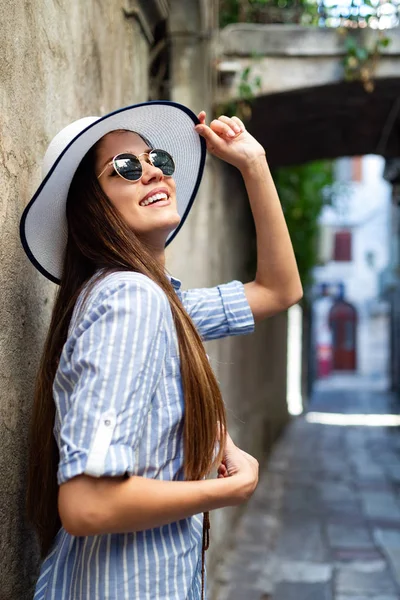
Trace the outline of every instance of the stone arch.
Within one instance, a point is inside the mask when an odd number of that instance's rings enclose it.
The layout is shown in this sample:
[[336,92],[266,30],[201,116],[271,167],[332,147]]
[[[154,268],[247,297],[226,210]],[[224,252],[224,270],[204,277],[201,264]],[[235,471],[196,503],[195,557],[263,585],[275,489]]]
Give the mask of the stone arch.
[[400,78],[378,79],[373,93],[366,93],[359,82],[349,83],[343,82],[312,88],[307,88],[256,98],[253,104],[252,116],[248,127],[257,137],[267,150],[271,166],[282,166],[300,163],[322,158],[332,158],[370,154],[378,154],[388,157],[397,157],[400,151]]

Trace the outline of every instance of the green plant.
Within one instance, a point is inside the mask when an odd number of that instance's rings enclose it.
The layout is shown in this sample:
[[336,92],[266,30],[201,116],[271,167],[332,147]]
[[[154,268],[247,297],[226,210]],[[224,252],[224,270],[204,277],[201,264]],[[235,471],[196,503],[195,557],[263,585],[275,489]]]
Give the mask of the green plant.
[[340,0],[335,3],[326,3],[322,0],[220,0],[219,10],[220,22],[220,28],[233,23],[243,22],[264,23],[295,23],[303,25],[311,25],[331,27],[364,27],[370,25],[378,29],[385,29],[397,26],[399,22],[399,16],[400,4],[399,0]]
[[251,102],[257,92],[261,90],[262,81],[260,76],[254,76],[252,73],[252,66],[246,66],[240,74],[239,82],[237,87],[237,91],[235,98],[225,103],[220,104],[216,109],[217,114],[224,114],[228,116],[237,115],[242,121],[248,121],[251,117]]
[[279,195],[293,245],[302,282],[305,289],[312,283],[312,269],[317,263],[317,245],[319,229],[318,220],[324,205],[330,202],[333,191],[333,161],[316,161],[297,166],[279,168],[274,171],[274,179]]
[[220,27],[239,22],[268,23],[281,23],[318,24],[319,12],[319,6],[318,2],[305,0],[221,0],[220,5]]
[[381,53],[383,49],[388,47],[391,41],[389,37],[380,31],[378,38],[371,48],[361,45],[354,36],[350,34],[349,30],[341,31],[345,37],[345,44],[346,54],[343,61],[345,81],[361,81],[364,87],[367,92],[373,92],[375,86],[373,80]]

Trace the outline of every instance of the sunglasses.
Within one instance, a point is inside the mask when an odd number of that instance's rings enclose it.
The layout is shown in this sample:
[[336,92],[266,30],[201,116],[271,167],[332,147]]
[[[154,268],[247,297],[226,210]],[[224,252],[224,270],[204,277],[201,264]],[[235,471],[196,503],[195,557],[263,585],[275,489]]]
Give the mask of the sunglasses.
[[105,167],[102,172],[98,175],[98,179],[102,176],[109,166],[112,165],[116,173],[125,180],[132,182],[136,182],[141,179],[143,172],[142,165],[139,159],[143,156],[147,157],[147,162],[160,169],[164,175],[168,177],[172,176],[175,170],[175,164],[171,155],[166,151],[159,149],[154,149],[150,151],[143,153],[138,156],[128,153],[117,154]]

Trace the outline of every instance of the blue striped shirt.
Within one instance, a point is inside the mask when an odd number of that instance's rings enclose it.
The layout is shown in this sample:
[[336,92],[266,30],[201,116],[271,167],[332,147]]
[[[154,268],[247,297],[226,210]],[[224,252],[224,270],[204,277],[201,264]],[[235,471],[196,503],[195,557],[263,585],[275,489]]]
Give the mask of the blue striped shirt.
[[[121,272],[108,275],[96,284],[84,304],[78,299],[53,385],[56,414],[54,430],[60,453],[58,484],[84,473],[93,477],[133,475],[164,480],[183,480],[183,423],[184,407],[177,336],[168,299],[159,286],[143,275],[131,272]],[[33,600],[200,600],[201,594],[202,514],[157,528],[129,533],[74,537],[61,528],[49,554],[43,562]],[[180,291],[180,281],[170,278],[175,290],[204,340],[249,333],[254,329],[253,317],[245,296],[242,283],[236,281],[213,288]]]

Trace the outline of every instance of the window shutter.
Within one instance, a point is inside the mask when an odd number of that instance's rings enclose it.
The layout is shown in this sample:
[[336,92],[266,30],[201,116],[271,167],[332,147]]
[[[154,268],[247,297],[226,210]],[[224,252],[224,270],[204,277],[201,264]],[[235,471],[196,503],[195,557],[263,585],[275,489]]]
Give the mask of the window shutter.
[[347,262],[352,260],[352,242],[351,231],[340,231],[335,233],[334,254],[334,260],[337,261]]

